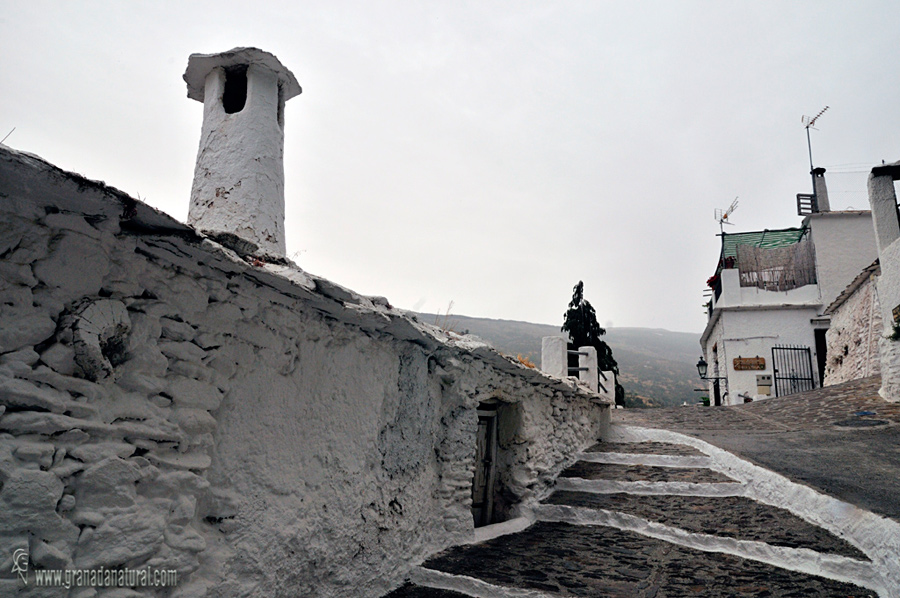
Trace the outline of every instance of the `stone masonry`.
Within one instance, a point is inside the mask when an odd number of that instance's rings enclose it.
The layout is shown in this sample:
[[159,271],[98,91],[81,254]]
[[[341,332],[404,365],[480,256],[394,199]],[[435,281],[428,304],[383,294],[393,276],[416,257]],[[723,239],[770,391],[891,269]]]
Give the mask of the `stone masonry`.
[[876,289],[877,272],[877,264],[864,270],[845,292],[825,312],[831,315],[831,325],[826,333],[827,351],[827,359],[824,385],[828,386],[880,374],[881,370],[880,363],[879,340],[883,328],[881,310]]
[[[547,496],[556,475],[599,435],[609,418],[608,403],[569,380],[552,378],[507,359],[472,337],[460,337],[421,323],[378,297],[363,297],[279,259],[271,263],[239,255],[113,188],[60,170],[35,157],[1,147],[0,152],[0,534],[0,596],[25,590],[11,570],[13,551],[27,550],[31,568],[149,567],[178,570],[178,586],[160,593],[148,588],[108,596],[375,596],[397,585],[412,563],[473,534],[471,499],[478,403],[491,399],[501,401],[498,489],[510,514]],[[108,595],[101,589],[79,589],[78,598]],[[65,596],[48,590],[34,595]]]

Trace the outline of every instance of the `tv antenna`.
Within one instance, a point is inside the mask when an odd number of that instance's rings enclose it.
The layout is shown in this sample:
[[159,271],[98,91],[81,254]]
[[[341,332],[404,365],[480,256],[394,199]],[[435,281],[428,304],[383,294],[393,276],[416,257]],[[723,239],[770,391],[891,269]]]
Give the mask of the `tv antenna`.
[[826,105],[816,116],[812,117],[806,116],[807,115],[802,116],[801,121],[806,129],[808,144],[810,167],[811,172],[814,169],[811,148],[811,143],[809,130],[814,127],[816,122],[830,107]]
[[733,223],[729,221],[729,218],[733,212],[738,208],[738,197],[736,196],[727,210],[717,209],[714,210],[714,217],[720,226],[720,233],[724,233],[724,224],[733,225]]

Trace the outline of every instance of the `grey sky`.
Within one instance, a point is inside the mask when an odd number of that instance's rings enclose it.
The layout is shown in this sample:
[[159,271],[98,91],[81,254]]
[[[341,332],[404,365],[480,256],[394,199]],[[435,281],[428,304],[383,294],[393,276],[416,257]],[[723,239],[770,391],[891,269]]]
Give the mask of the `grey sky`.
[[558,324],[579,278],[602,323],[699,332],[704,324],[702,291],[719,255],[713,211],[740,197],[733,231],[796,226],[794,194],[810,191],[806,139],[800,118],[831,106],[812,135],[815,165],[827,167],[833,208],[867,208],[864,173],[848,173],[900,158],[900,81],[897,2],[288,2],[4,2],[0,15],[0,138],[16,126],[6,144],[125,190],[184,221],[203,112],[199,103],[187,99],[182,76],[190,52],[212,53],[248,44],[274,53],[296,75],[305,92],[287,104],[285,154],[288,252],[301,267],[363,293],[384,295],[400,307],[443,311],[452,299],[454,313]]

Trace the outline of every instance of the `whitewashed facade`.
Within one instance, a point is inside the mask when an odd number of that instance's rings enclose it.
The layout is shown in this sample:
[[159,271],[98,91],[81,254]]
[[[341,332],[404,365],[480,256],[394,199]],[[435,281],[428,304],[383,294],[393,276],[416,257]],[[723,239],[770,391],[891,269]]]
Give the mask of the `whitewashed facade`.
[[806,215],[799,228],[722,235],[722,252],[711,286],[713,293],[708,306],[708,323],[701,337],[702,355],[709,365],[707,376],[711,404],[731,405],[778,396],[821,386],[824,377],[827,353],[825,336],[831,317],[823,312],[857,275],[877,257],[870,211],[829,211],[823,173],[816,177],[818,194],[826,199],[818,204],[819,211]]

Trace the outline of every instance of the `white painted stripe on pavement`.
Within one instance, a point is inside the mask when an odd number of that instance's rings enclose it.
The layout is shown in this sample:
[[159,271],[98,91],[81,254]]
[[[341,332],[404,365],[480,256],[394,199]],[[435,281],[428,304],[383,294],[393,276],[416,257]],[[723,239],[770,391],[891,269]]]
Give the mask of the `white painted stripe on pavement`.
[[416,567],[410,572],[409,581],[417,585],[421,586],[458,592],[474,598],[559,598],[539,591],[494,585],[472,577],[451,574],[422,567]]
[[540,505],[533,510],[540,521],[557,522],[586,526],[606,526],[629,531],[682,546],[707,552],[724,553],[772,565],[781,568],[851,583],[880,592],[886,590],[872,563],[832,554],[822,553],[804,548],[792,548],[767,544],[763,542],[743,540],[687,531],[663,524],[646,520],[636,516],[608,510],[562,505]]
[[632,465],[639,465],[680,468],[709,468],[711,464],[711,458],[704,456],[683,456],[609,452],[605,453],[583,453],[578,460],[589,462],[598,463]]
[[558,478],[555,486],[556,490],[579,491],[600,494],[625,493],[643,495],[677,495],[714,497],[731,496],[743,496],[745,492],[745,486],[739,483],[705,483],[636,481],[632,482],[611,480],[588,480],[581,478]]
[[725,450],[694,437],[666,430],[612,425],[605,440],[615,442],[641,442],[652,441],[690,445],[709,455],[716,470],[743,481],[746,489],[743,495],[763,503],[785,509],[805,520],[829,531],[860,549],[873,561],[873,571],[884,590],[878,592],[885,598],[900,598],[900,522],[873,513],[841,500],[821,493],[810,487],[794,482],[782,475],[751,463]]
[[534,522],[533,516],[524,516],[503,522],[475,528],[473,538],[469,541],[462,544],[473,544],[483,542],[503,536],[521,532],[531,526]]

